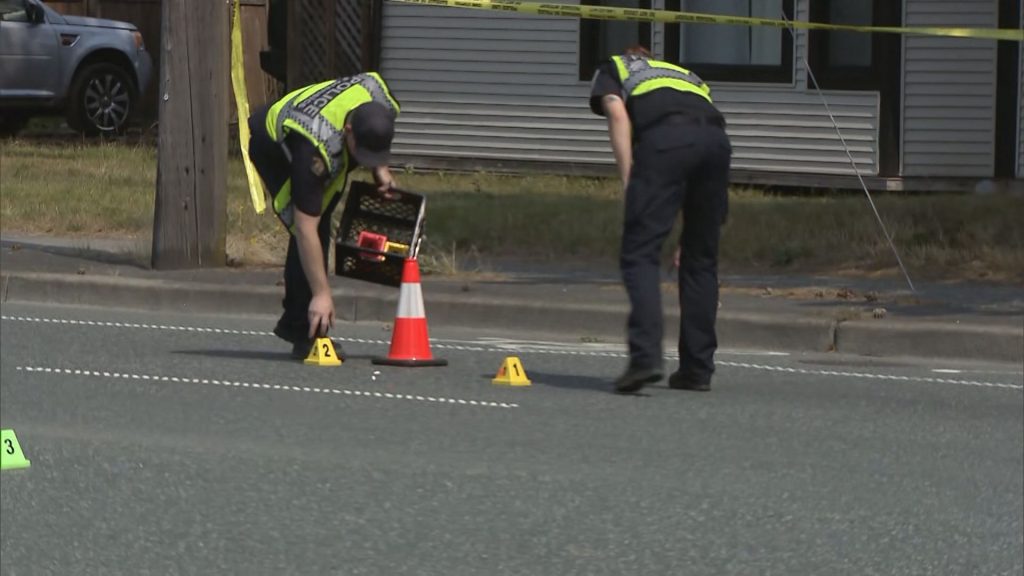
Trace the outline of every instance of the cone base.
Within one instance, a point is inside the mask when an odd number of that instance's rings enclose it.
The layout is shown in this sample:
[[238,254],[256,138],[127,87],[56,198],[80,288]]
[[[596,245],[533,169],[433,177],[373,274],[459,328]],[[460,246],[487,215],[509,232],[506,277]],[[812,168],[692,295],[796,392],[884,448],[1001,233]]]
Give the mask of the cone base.
[[375,357],[370,361],[374,364],[407,367],[446,366],[448,365],[447,359],[396,359],[385,357]]

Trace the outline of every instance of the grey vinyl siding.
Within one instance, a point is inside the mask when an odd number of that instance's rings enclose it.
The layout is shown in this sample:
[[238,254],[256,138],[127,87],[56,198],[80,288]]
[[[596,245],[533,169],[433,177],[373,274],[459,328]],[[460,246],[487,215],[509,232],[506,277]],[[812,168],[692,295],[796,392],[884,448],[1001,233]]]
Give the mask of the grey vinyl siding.
[[[461,159],[470,167],[477,161],[528,161],[561,164],[614,164],[603,118],[589,112],[589,83],[578,79],[579,22],[574,19],[400,4],[385,2],[380,69],[403,106],[392,151],[397,159]],[[802,62],[794,75],[794,85],[760,85],[712,83],[714,100],[727,119],[734,149],[733,167],[742,170],[819,174],[853,174],[854,170],[817,92],[805,90]],[[826,92],[827,99],[860,170],[867,175],[877,174],[878,94],[869,92]],[[664,53],[662,26],[654,26],[655,55]],[[806,49],[806,34],[801,33],[794,51],[801,62]],[[810,0],[797,0],[797,18],[806,19]]]
[[[903,176],[991,177],[994,172],[996,65],[996,42],[990,40],[905,36],[903,42],[904,54],[902,172]],[[998,0],[905,0],[905,26],[994,27],[998,20]]]
[[[848,155],[818,94],[762,88],[719,90],[718,106],[728,119],[730,137],[734,146],[734,168],[764,171],[779,171],[799,173],[854,174]],[[877,174],[878,93],[855,93],[827,92],[825,96],[859,170],[864,174]]]

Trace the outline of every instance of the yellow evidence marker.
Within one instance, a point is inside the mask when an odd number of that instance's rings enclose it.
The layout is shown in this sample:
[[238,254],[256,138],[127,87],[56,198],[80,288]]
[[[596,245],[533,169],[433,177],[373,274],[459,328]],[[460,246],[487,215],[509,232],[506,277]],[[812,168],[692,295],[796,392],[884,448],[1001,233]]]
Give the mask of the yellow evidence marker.
[[332,342],[330,338],[324,337],[316,338],[308,356],[304,361],[305,364],[323,366],[338,366],[342,365],[342,361],[337,355]]
[[531,382],[527,377],[526,373],[519,358],[514,356],[510,356],[505,358],[496,376],[492,381],[492,384],[496,384],[514,386],[530,386]]
[[19,442],[13,429],[5,429],[0,432],[0,470],[20,469],[29,467],[30,463],[25,457]]

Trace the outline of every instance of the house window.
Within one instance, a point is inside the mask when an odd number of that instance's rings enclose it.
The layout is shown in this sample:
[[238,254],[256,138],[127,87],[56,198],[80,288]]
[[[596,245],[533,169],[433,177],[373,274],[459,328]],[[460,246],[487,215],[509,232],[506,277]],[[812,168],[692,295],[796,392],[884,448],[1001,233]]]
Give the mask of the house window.
[[[646,22],[637,22],[584,19],[580,20],[580,80],[591,80],[598,64],[612,56],[623,53],[626,48],[639,44],[651,48],[651,24]],[[651,0],[582,0],[581,4],[586,5],[651,9]]]
[[[878,161],[879,174],[885,176],[898,175],[900,166],[901,78],[901,35],[893,34],[814,30],[810,32],[808,44],[808,62],[821,89],[870,91],[879,93]],[[895,0],[816,0],[811,3],[810,21],[838,24],[889,26],[900,26],[902,22],[902,2]]]
[[[900,59],[892,57],[899,52],[899,36],[894,34],[876,34],[859,32],[829,31],[817,31],[810,32],[809,47],[809,61],[821,88],[844,89],[880,90],[883,83],[888,81],[888,68]],[[886,26],[899,26],[901,22],[901,3],[890,0],[815,0],[811,5],[811,21],[838,24]]]
[[0,0],[0,21],[15,22],[28,22],[28,17],[26,7],[24,0]]
[[[831,32],[827,34],[824,50],[828,67],[855,67],[859,68],[870,67],[872,59],[871,35],[857,32]],[[861,25],[870,25],[872,21],[872,8],[870,0],[846,0],[842,2],[829,2],[827,7],[828,13],[828,22],[838,24]]]
[[[791,83],[793,79],[793,46],[791,34],[786,29],[763,26],[738,26],[711,24],[667,24],[665,28],[666,60],[691,69],[706,80]],[[784,13],[787,18],[792,18],[794,0],[666,0],[666,10],[780,19]]]

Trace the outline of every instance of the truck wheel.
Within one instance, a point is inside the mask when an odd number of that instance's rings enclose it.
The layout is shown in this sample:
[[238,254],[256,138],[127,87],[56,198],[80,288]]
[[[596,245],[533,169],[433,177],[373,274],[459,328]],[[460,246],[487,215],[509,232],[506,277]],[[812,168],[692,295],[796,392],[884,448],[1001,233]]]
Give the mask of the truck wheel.
[[77,73],[72,83],[67,114],[68,124],[76,130],[91,135],[103,133],[108,134],[118,134],[125,130],[137,103],[138,95],[132,80],[123,68],[109,63],[98,63],[88,65]]

